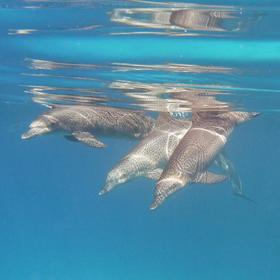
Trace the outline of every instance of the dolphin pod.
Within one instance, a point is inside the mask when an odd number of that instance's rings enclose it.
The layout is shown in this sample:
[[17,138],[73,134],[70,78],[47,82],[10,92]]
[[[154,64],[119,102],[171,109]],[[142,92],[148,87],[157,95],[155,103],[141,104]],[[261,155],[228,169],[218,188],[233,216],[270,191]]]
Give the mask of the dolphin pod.
[[[140,176],[144,176],[157,181],[153,202],[150,209],[156,209],[171,195],[191,183],[199,183],[212,184],[222,182],[228,178],[233,186],[236,194],[242,195],[242,186],[240,178],[236,172],[233,163],[225,156],[223,151],[227,141],[234,128],[241,123],[256,117],[258,113],[219,111],[200,111],[193,108],[192,119],[177,119],[168,113],[160,113],[156,121],[152,118],[140,112],[109,107],[86,106],[76,105],[72,106],[56,105],[47,112],[42,114],[30,124],[30,129],[22,135],[22,140],[57,131],[63,131],[67,139],[79,141],[93,147],[105,147],[104,143],[97,139],[94,135],[110,135],[125,136],[142,139],[134,149],[121,160],[108,174],[105,185],[99,193],[101,195],[109,192],[117,186]],[[216,174],[208,170],[212,163],[216,163],[222,170],[224,174]]]
[[34,121],[30,124],[30,128],[26,133],[22,134],[22,139],[26,139],[56,131],[62,131],[69,134],[65,137],[70,140],[77,140],[90,146],[100,148],[105,147],[105,144],[96,138],[92,133],[107,134],[114,134],[136,138],[140,138],[146,136],[150,132],[154,125],[154,120],[151,118],[141,113],[130,110],[126,110],[109,107],[77,106],[78,105],[72,106],[56,105],[49,111],[41,115]]

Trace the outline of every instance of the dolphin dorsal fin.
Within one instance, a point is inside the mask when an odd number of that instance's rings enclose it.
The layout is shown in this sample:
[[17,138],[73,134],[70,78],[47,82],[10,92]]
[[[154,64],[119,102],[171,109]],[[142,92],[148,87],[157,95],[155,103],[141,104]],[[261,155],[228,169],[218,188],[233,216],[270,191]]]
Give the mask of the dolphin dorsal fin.
[[185,128],[191,126],[191,121],[187,119],[181,119],[173,118],[171,114],[167,112],[164,112],[160,113],[156,121],[155,127],[159,127],[167,123],[175,125],[179,125]]
[[158,127],[173,120],[171,115],[167,112],[161,112],[158,117],[156,121],[155,127]]

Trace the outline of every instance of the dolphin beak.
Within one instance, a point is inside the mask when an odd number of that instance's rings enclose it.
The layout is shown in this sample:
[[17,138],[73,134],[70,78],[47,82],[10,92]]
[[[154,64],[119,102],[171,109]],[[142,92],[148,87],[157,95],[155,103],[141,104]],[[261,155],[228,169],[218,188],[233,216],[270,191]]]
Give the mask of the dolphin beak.
[[51,130],[50,129],[46,127],[34,127],[32,128],[31,128],[26,132],[22,134],[21,139],[27,139],[40,135],[47,133]]
[[112,184],[106,183],[104,187],[100,190],[99,195],[101,195],[99,196],[104,195],[111,191],[114,185]]
[[252,115],[253,117],[257,117],[263,113],[259,112],[253,112]]
[[99,196],[104,195],[109,192],[105,187],[97,194],[101,195]]
[[163,196],[157,195],[159,196],[156,196],[153,202],[150,207],[150,210],[155,210],[157,208],[164,202],[165,198]]
[[120,184],[127,182],[125,181],[118,181],[118,180],[114,178],[109,178],[109,180],[107,176],[106,182],[104,187],[100,190],[99,195],[103,195],[108,193],[112,191],[117,186]]
[[170,178],[166,178],[161,180],[157,182],[156,190],[154,196],[154,200],[151,206],[150,205],[150,210],[154,210],[160,206],[168,197],[180,189],[183,188],[186,182],[184,182],[178,179]]

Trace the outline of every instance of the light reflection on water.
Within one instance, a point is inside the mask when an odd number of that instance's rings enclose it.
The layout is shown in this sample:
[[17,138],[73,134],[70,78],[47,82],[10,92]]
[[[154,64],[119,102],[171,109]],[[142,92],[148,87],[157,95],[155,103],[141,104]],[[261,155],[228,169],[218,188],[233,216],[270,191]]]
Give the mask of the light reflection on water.
[[[185,3],[179,2],[127,1],[57,1],[27,0],[14,6],[11,4],[10,8],[20,8],[25,10],[20,28],[10,18],[9,21],[16,27],[7,29],[7,35],[21,35],[42,34],[71,33],[102,36],[105,34],[116,35],[153,35],[176,36],[192,36],[196,37],[201,36],[221,37],[225,38],[233,36],[238,37],[275,36],[274,32],[267,24],[268,20],[274,21],[279,17],[278,8],[266,7],[259,9],[256,7],[246,7],[230,5],[218,5]],[[52,9],[53,15],[58,15],[58,17],[54,16],[54,20],[49,22],[44,20],[48,9]],[[78,20],[75,16],[75,8],[81,9],[84,14],[83,19]],[[34,23],[27,18],[34,14],[35,9],[37,14],[41,14],[42,20],[38,17]],[[64,8],[70,9],[60,18],[59,16]],[[108,6],[113,7],[110,11],[106,9]]]
[[[122,63],[114,63],[106,65],[66,63],[33,59],[26,59],[26,65],[33,71],[22,73],[26,77],[36,78],[41,81],[42,85],[27,85],[26,93],[31,93],[34,99],[49,102],[76,102],[82,104],[103,102],[118,103],[118,106],[131,106],[155,112],[162,111],[190,111],[190,104],[188,100],[191,96],[195,95],[216,96],[229,94],[232,87],[229,85],[215,83],[211,84],[204,83],[200,84],[188,82],[181,82],[175,83],[157,80],[152,82],[142,81],[137,81],[137,77],[144,75],[156,75],[157,78],[162,73],[186,73],[198,75],[201,74],[225,74],[233,73],[237,70],[229,67],[177,64],[153,65]],[[63,87],[46,85],[45,80],[54,78],[57,85],[61,80],[96,82],[95,88],[81,87]],[[136,80],[127,80],[121,75],[135,73]],[[92,70],[99,72],[99,78],[90,75],[91,71],[84,77],[83,72]],[[84,71],[78,75],[72,75],[74,70]],[[64,73],[63,77],[60,73]]]
[[[162,111],[190,111],[189,104],[182,97],[194,94],[214,96],[221,101],[226,100],[227,103],[232,104],[238,109],[242,109],[246,106],[252,110],[266,110],[265,106],[261,108],[255,108],[253,103],[246,102],[253,98],[264,98],[263,91],[274,100],[279,92],[278,87],[268,88],[262,88],[252,87],[249,81],[258,73],[255,69],[224,66],[169,63],[163,64],[140,64],[115,62],[103,64],[61,62],[27,58],[25,62],[25,70],[20,74],[26,80],[22,86],[27,94],[31,93],[38,100],[44,99],[48,102],[70,103],[74,105],[76,101],[80,104],[103,104],[107,102],[114,106],[121,107],[131,107],[155,112]],[[268,85],[271,80],[267,79]]]

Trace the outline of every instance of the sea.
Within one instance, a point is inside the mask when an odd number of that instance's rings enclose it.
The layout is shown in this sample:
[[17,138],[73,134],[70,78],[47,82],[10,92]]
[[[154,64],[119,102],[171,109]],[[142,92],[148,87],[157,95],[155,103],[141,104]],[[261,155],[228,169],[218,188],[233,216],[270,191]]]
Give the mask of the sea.
[[[0,185],[0,279],[7,280],[250,280],[280,280],[280,188],[279,184],[280,130],[280,1],[242,0],[195,0],[189,1],[123,0],[24,0],[20,1],[2,0],[0,4]],[[161,114],[169,114],[173,119],[191,120],[194,114],[194,105],[186,100],[193,95],[209,97],[233,111],[261,113],[256,117],[233,128],[224,150],[234,169],[226,174],[238,178],[239,194],[230,178],[221,183],[213,184],[192,183],[172,195],[158,209],[150,210],[157,184],[155,180],[138,176],[103,196],[97,195],[105,184],[107,175],[141,140],[134,137],[123,137],[122,133],[93,134],[107,146],[96,149],[78,141],[69,141],[62,130],[29,139],[22,139],[22,135],[39,116],[52,111],[54,107],[79,106],[110,108],[140,112],[155,119]],[[199,109],[208,110],[207,104],[200,104]]]

